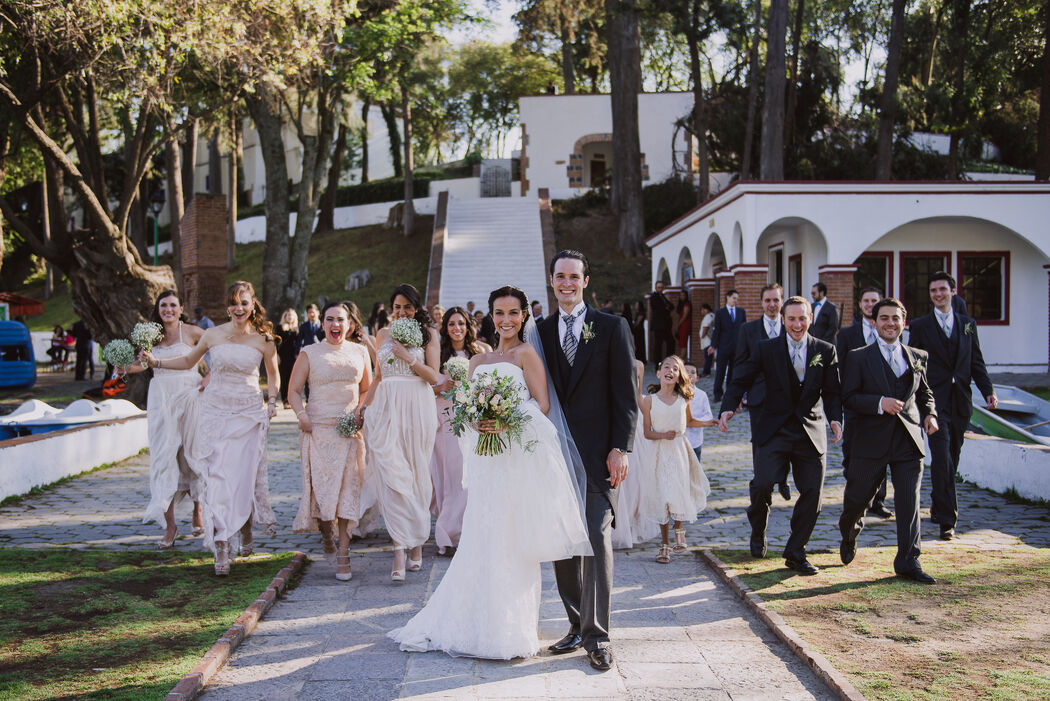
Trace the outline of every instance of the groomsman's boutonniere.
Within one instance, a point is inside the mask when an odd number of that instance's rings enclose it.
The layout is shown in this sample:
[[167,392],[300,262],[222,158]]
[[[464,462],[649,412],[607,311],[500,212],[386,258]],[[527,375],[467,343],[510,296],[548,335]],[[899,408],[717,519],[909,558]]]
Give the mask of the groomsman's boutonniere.
[[976,329],[973,322],[969,322],[964,326],[963,331],[965,335],[972,335],[976,333]]
[[823,367],[823,357],[820,355],[816,355],[809,361],[809,367]]
[[583,343],[587,343],[591,341],[595,338],[595,332],[593,328],[593,322],[588,322],[583,324],[581,335],[581,339]]
[[925,362],[921,359],[917,358],[914,362],[912,366],[913,372],[918,373],[926,373],[926,366]]

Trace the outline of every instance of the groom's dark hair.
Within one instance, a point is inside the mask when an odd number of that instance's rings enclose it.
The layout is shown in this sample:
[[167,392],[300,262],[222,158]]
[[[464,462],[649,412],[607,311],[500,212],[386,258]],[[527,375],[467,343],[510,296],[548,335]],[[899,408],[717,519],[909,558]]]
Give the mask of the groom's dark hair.
[[584,277],[589,277],[589,264],[585,255],[580,251],[572,249],[567,249],[558,252],[551,260],[549,268],[549,274],[553,278],[555,266],[558,260],[566,258],[576,259],[582,262],[583,266],[583,273]]

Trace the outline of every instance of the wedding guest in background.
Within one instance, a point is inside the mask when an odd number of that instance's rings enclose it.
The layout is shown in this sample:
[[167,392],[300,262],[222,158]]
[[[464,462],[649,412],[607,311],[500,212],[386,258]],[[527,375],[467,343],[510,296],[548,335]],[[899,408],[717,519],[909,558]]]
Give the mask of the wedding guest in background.
[[676,336],[676,353],[681,357],[686,357],[692,328],[692,312],[691,303],[687,296],[681,296],[678,302],[676,310],[677,317]]
[[[190,352],[175,358],[162,358],[144,350],[140,356],[150,367],[185,371],[195,366],[208,351],[211,359],[209,382],[201,398],[198,440],[201,450],[200,464],[205,483],[203,503],[206,546],[215,554],[215,573],[220,576],[230,574],[230,539],[241,533],[241,555],[250,555],[253,549],[252,531],[253,523],[262,527],[271,535],[276,534],[276,520],[269,503],[266,452],[269,419],[275,416],[280,382],[272,326],[249,281],[236,281],[227,290],[227,309],[231,320],[206,331]],[[268,402],[264,404],[259,384],[259,361],[266,367]]]
[[420,348],[408,348],[392,338],[389,328],[381,330],[376,339],[378,360],[375,380],[362,405],[368,465],[379,479],[379,501],[384,521],[394,545],[394,561],[391,573],[392,582],[404,581],[406,571],[419,571],[422,567],[422,546],[430,534],[432,487],[429,468],[437,428],[436,405],[431,386],[439,380],[440,349],[438,335],[433,332],[430,316],[422,304],[419,292],[411,284],[402,284],[395,289],[390,299],[393,319],[415,319],[421,327],[423,344]]
[[494,346],[498,341],[498,335],[496,331],[495,325],[491,315],[482,314],[480,323],[477,334],[479,339],[489,345]]
[[278,326],[275,330],[275,336],[280,339],[277,348],[279,373],[281,381],[281,388],[280,393],[284,408],[290,408],[288,396],[288,388],[292,370],[299,352],[299,326],[298,317],[294,309],[288,307],[283,313]]
[[815,337],[830,343],[834,344],[838,332],[840,321],[838,308],[827,298],[827,288],[824,282],[816,282],[811,289],[811,296],[813,300],[813,322],[810,334]]
[[198,306],[194,309],[195,319],[194,323],[203,330],[206,330],[215,326],[215,322],[204,314],[203,308]]
[[379,300],[373,304],[372,310],[367,321],[369,333],[374,338],[380,329],[386,326],[386,320],[387,316],[384,303]]
[[430,474],[433,487],[433,498],[430,509],[436,520],[434,532],[438,555],[448,554],[458,546],[467,495],[462,483],[463,456],[460,450],[458,438],[452,434],[448,421],[448,411],[452,404],[440,395],[453,388],[453,383],[445,369],[445,362],[454,357],[469,359],[478,354],[491,352],[491,347],[485,343],[477,340],[472,318],[462,307],[455,306],[446,311],[440,329],[439,342],[441,376],[435,387],[438,424],[430,466]]
[[704,366],[700,376],[707,377],[711,375],[711,367],[714,357],[713,353],[707,352],[711,345],[711,339],[713,324],[715,319],[715,315],[710,305],[706,303],[702,303],[700,309],[701,315],[700,338],[700,348],[704,355]]
[[716,366],[713,395],[715,402],[721,401],[725,386],[732,382],[732,375],[739,329],[747,320],[746,310],[738,306],[739,293],[734,289],[727,292],[725,296],[725,306],[716,311],[711,333],[711,345],[708,349],[709,354],[714,355]]
[[299,350],[308,345],[324,339],[324,333],[321,327],[318,308],[316,304],[309,304],[306,309],[306,320],[300,324],[299,333]]
[[690,403],[690,412],[695,419],[703,424],[702,426],[690,426],[686,428],[685,433],[692,449],[698,460],[701,460],[701,455],[704,438],[704,427],[716,426],[718,422],[714,418],[710,403],[705,392],[699,391],[695,386],[698,379],[697,366],[686,363],[685,367],[687,376],[690,382],[694,387],[694,395]]
[[445,310],[441,305],[436,304],[431,307],[430,312],[435,328],[440,328]]
[[64,362],[65,346],[65,331],[61,325],[55,325],[53,329],[53,334],[50,340],[50,346],[47,353],[51,360],[52,367],[59,366]]
[[373,337],[369,335],[368,331],[362,323],[359,309],[355,303],[351,301],[344,301],[343,304],[348,311],[348,320],[346,326],[346,338],[352,342],[357,343],[365,347],[369,355],[371,367],[375,367],[377,361],[376,352],[375,341]]
[[[80,381],[87,379],[93,379],[94,367],[92,334],[83,319],[79,319],[72,325],[71,332],[75,339],[75,351],[76,355],[75,368],[75,380]],[[87,373],[90,367],[90,374]]]
[[532,317],[536,324],[540,324],[543,320],[543,313],[542,315],[543,308],[542,303],[538,301],[533,301],[531,305],[531,309]]
[[[200,449],[198,433],[200,395],[204,383],[195,366],[184,370],[158,368],[154,370],[147,397],[148,434],[150,462],[150,501],[146,509],[143,523],[164,521],[166,533],[157,547],[164,549],[172,547],[178,534],[174,513],[177,503],[187,495],[193,500],[193,536],[199,536],[202,530],[200,499],[204,486],[200,462]],[[177,291],[167,290],[160,294],[154,306],[153,319],[163,326],[164,336],[161,342],[153,347],[153,356],[159,359],[178,357],[189,353],[205,333],[198,326],[184,322],[183,309]],[[140,362],[124,368],[118,368],[118,372],[132,374],[145,371]]]
[[659,367],[660,360],[673,352],[674,348],[673,329],[671,315],[674,307],[664,294],[664,284],[661,280],[655,284],[655,290],[649,295],[649,313],[650,351],[649,355]]
[[640,300],[635,307],[633,317],[631,321],[631,331],[634,343],[635,351],[635,358],[644,364],[647,360],[645,327],[646,319],[646,304],[644,300]]
[[701,427],[715,423],[693,418],[691,407],[694,391],[688,379],[682,360],[676,356],[671,356],[663,361],[657,373],[658,383],[649,385],[650,396],[644,398],[641,408],[645,429],[645,437],[654,442],[654,460],[655,488],[652,492],[652,499],[645,509],[646,513],[660,525],[661,545],[656,561],[663,564],[669,563],[672,550],[669,539],[669,527],[673,520],[675,535],[674,552],[684,552],[687,546],[683,521],[694,522],[699,512],[706,508],[710,487],[708,480],[685,434],[686,427]]
[[[351,310],[343,302],[329,302],[321,312],[325,341],[304,347],[295,363],[289,390],[291,403],[299,422],[302,477],[302,497],[292,528],[297,532],[321,532],[323,552],[327,555],[336,553],[336,578],[344,582],[352,578],[349,554],[350,535],[362,518],[362,491],[365,474],[365,444],[360,432],[348,437],[340,434],[338,424],[343,414],[356,414],[361,399],[368,391],[372,379],[371,362],[367,347],[348,340]],[[308,380],[311,388],[309,400],[304,408],[302,389]],[[338,524],[338,550],[333,540],[333,527]]]

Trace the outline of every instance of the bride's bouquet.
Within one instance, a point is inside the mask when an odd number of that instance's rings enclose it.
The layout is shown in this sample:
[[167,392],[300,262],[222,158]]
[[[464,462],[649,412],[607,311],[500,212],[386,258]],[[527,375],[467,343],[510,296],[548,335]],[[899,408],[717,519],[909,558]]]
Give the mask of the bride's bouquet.
[[[453,409],[449,424],[455,436],[461,436],[468,426],[479,432],[475,453],[481,456],[494,456],[502,454],[510,445],[511,441],[517,442],[527,452],[532,449],[535,441],[523,442],[522,434],[524,426],[532,418],[522,408],[522,399],[518,383],[514,378],[495,371],[478,376],[473,382],[462,380],[452,394]],[[495,421],[503,431],[496,433],[478,431],[480,422]]]
[[[423,337],[422,328],[417,320],[409,318],[400,318],[393,321],[390,327],[391,337],[406,347],[411,348],[421,347],[423,342]],[[394,363],[394,356],[387,360],[388,365]]]
[[[140,349],[148,352],[152,350],[153,346],[164,338],[164,332],[161,324],[154,322],[140,322],[134,326],[129,337],[132,344]],[[146,368],[146,364],[144,361],[141,367]]]

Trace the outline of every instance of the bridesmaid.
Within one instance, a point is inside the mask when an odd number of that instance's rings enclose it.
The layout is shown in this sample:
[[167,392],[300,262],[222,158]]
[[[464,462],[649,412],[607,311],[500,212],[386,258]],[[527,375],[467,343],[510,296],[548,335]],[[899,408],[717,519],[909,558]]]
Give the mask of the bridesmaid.
[[[297,532],[321,531],[325,554],[335,551],[332,535],[333,522],[338,521],[338,548],[336,556],[336,578],[344,582],[351,579],[349,552],[350,535],[361,519],[361,496],[365,470],[365,445],[360,433],[348,438],[338,434],[337,423],[344,413],[357,412],[360,400],[373,382],[368,349],[363,345],[348,341],[351,311],[346,303],[330,302],[322,309],[321,318],[325,341],[303,347],[292,372],[289,396],[299,422],[303,492],[293,528]],[[304,409],[302,390],[308,381],[311,388],[309,400]]]
[[[172,547],[178,534],[174,511],[177,503],[188,494],[193,501],[193,536],[199,536],[202,531],[199,497],[203,487],[199,464],[197,433],[199,396],[204,384],[195,367],[187,370],[156,369],[150,383],[147,401],[148,435],[150,450],[150,485],[151,499],[146,509],[143,523],[164,521],[166,528],[158,547],[164,549]],[[160,344],[154,346],[154,357],[171,358],[188,353],[199,341],[204,332],[195,325],[186,323],[181,302],[176,291],[167,289],[158,296],[154,310],[154,320],[162,324],[165,336]],[[145,371],[140,362],[117,370],[131,374]]]
[[280,390],[281,399],[285,409],[291,408],[288,397],[288,387],[291,374],[298,352],[298,335],[299,324],[297,314],[294,309],[288,308],[283,312],[276,334],[280,339],[277,350],[280,381],[281,385]]
[[[459,440],[452,434],[447,422],[446,411],[452,404],[439,395],[453,387],[451,377],[443,373],[434,389],[436,395],[438,424],[433,454],[430,464],[430,473],[433,485],[433,499],[431,503],[431,512],[437,519],[435,526],[435,539],[439,555],[444,555],[447,549],[458,547],[464,510],[466,505],[466,494],[462,485],[462,472],[463,458],[459,446]],[[454,306],[443,313],[440,331],[440,368],[444,371],[445,363],[452,357],[470,358],[477,354],[492,352],[490,345],[477,340],[472,317],[462,307]]]
[[[240,531],[242,556],[252,553],[252,524],[257,523],[271,535],[276,534],[276,520],[269,503],[266,446],[270,418],[276,415],[276,403],[280,385],[272,325],[249,282],[237,281],[227,289],[227,302],[230,321],[207,330],[189,353],[175,358],[164,358],[143,350],[139,357],[151,367],[176,370],[189,370],[209,351],[211,362],[210,380],[201,398],[198,439],[201,450],[201,471],[206,483],[203,502],[205,545],[215,553],[215,575],[228,575],[231,561],[230,540]],[[264,405],[259,383],[259,361],[265,364],[269,401]]]
[[413,318],[422,326],[423,348],[407,348],[393,339],[389,328],[380,329],[377,337],[378,357],[375,380],[363,404],[368,410],[364,425],[368,465],[378,478],[378,498],[384,521],[394,545],[394,562],[391,574],[392,582],[404,581],[406,570],[417,571],[422,568],[422,544],[428,539],[430,531],[432,486],[428,469],[437,427],[435,400],[430,386],[439,380],[440,349],[437,334],[433,333],[430,316],[422,304],[418,291],[411,284],[402,284],[395,289],[391,297],[391,319]]

